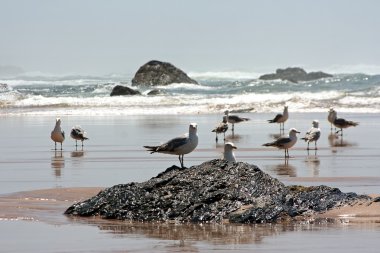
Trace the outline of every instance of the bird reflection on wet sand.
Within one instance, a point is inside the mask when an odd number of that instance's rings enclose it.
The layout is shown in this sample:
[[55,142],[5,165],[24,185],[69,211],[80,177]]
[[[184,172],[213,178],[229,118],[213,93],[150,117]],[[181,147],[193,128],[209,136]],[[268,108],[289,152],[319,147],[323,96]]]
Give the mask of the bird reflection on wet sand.
[[344,140],[343,137],[341,137],[338,135],[334,133],[330,133],[328,137],[329,145],[332,147],[348,147],[357,146],[357,144],[356,143],[352,143]]
[[289,164],[289,159],[285,159],[284,162],[284,163],[276,165],[270,167],[270,170],[274,172],[276,175],[281,176],[285,176],[296,177],[297,175],[296,171],[296,167],[293,166]]
[[317,150],[310,151],[310,153],[308,149],[308,155],[306,158],[305,163],[307,166],[307,167],[311,169],[313,177],[314,176],[319,176],[320,159],[318,158],[317,154]]
[[77,150],[79,151],[75,151],[71,152],[71,157],[83,157],[84,155],[84,151],[82,150]]
[[63,152],[59,150],[55,150],[54,155],[51,159],[51,168],[55,169],[54,170],[54,174],[56,177],[60,177],[61,175],[61,169],[65,167],[65,160],[63,154]]

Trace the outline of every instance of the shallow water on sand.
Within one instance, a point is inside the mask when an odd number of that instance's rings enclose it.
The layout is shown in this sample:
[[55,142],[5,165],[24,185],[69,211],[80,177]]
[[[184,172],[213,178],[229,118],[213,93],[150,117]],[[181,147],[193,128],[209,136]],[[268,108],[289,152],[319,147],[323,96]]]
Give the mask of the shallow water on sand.
[[[215,143],[215,135],[211,131],[215,124],[221,120],[221,115],[209,115],[177,116],[159,116],[81,117],[68,116],[62,117],[62,126],[66,133],[66,139],[63,145],[63,151],[54,151],[54,144],[50,138],[50,133],[54,126],[55,118],[49,117],[3,117],[0,129],[2,140],[0,147],[0,193],[59,187],[107,187],[121,183],[147,180],[173,164],[179,165],[178,157],[164,154],[150,154],[144,150],[143,145],[156,145],[187,132],[189,123],[198,122],[199,146],[193,153],[185,156],[185,165],[189,166],[199,164],[207,160],[221,157],[223,146],[223,137],[219,137],[219,142]],[[294,127],[301,131],[300,137],[310,128],[312,119],[319,119],[322,135],[318,143],[318,151],[306,151],[306,144],[300,139],[290,151],[290,159],[284,160],[284,151],[261,146],[262,144],[273,140],[273,136],[280,134],[278,125],[268,124],[265,120],[274,116],[271,114],[241,114],[252,119],[251,121],[235,125],[234,139],[229,129],[227,136],[228,140],[233,141],[238,148],[235,152],[237,160],[258,165],[261,169],[287,183],[294,180],[310,184],[314,179],[320,184],[325,181],[344,190],[365,193],[380,192],[380,173],[378,168],[380,151],[377,138],[380,121],[380,114],[346,114],[341,116],[360,122],[358,127],[345,130],[343,139],[330,134],[330,127],[324,114],[315,113],[311,114],[291,114],[291,118],[286,124],[286,129]],[[69,136],[70,128],[75,125],[81,125],[88,133],[90,140],[86,141],[83,150],[79,147],[76,151],[75,142]]]
[[[150,154],[143,149],[142,145],[155,145],[187,132],[189,123],[198,122],[199,147],[192,153],[185,156],[185,166],[192,166],[221,156],[223,139],[220,135],[218,144],[211,130],[221,119],[221,115],[206,115],[121,116],[93,117],[65,116],[61,117],[66,136],[62,152],[53,150],[54,144],[50,139],[50,133],[54,126],[55,118],[26,116],[1,117],[0,131],[2,135],[0,146],[0,195],[40,189],[75,187],[109,187],[116,184],[147,180],[173,164],[179,165],[177,157],[163,154]],[[60,204],[59,208],[37,215],[38,219],[29,219],[32,215],[4,217],[0,220],[0,243],[2,250],[18,252],[149,252],[208,251],[212,250],[244,252],[248,250],[258,250],[272,252],[308,251],[357,252],[359,247],[366,252],[376,252],[375,243],[380,236],[379,224],[323,224],[251,226],[245,225],[202,225],[134,224],[86,219],[72,220],[62,215],[63,210],[72,203],[68,201]],[[294,127],[301,131],[301,137],[310,128],[312,120],[319,119],[322,132],[317,151],[306,151],[306,144],[300,139],[290,153],[290,159],[285,160],[283,151],[260,146],[266,142],[273,140],[273,136],[279,134],[279,126],[266,123],[274,114],[239,114],[251,118],[251,121],[235,125],[234,137],[228,130],[227,138],[235,143],[238,148],[235,153],[238,160],[258,165],[262,170],[279,179],[286,184],[318,185],[323,184],[339,188],[344,192],[380,193],[380,173],[379,169],[380,151],[377,138],[380,121],[380,114],[343,114],[338,116],[361,122],[358,127],[345,130],[343,139],[330,134],[330,126],[324,113],[293,113],[284,128]],[[76,150],[75,143],[68,135],[73,125],[81,125],[88,133],[90,140],[85,142],[84,148]]]

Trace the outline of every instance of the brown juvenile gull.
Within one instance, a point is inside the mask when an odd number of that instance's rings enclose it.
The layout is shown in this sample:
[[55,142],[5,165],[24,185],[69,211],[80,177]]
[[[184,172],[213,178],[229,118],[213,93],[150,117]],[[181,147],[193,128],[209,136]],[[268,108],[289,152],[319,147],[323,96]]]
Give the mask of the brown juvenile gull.
[[271,146],[276,147],[280,149],[284,149],[285,151],[285,158],[287,158],[289,157],[289,153],[288,149],[294,146],[297,141],[297,137],[296,134],[300,132],[294,128],[291,128],[289,132],[289,136],[287,137],[281,137],[276,140],[272,142],[263,144],[263,146]]
[[211,131],[216,133],[216,142],[218,142],[218,134],[223,133],[224,135],[224,141],[225,139],[225,133],[228,129],[227,116],[223,116],[223,121],[216,126],[216,127]]
[[57,150],[56,144],[58,141],[61,145],[61,151],[62,149],[62,143],[65,139],[65,135],[64,131],[61,130],[61,121],[59,117],[58,119],[57,117],[55,126],[51,134],[51,138],[55,143],[55,150]]
[[309,150],[309,144],[310,142],[314,142],[315,144],[315,150],[317,150],[317,142],[320,137],[321,133],[319,126],[319,121],[314,119],[312,123],[313,127],[309,129],[306,133],[304,138],[300,138],[306,141],[304,142],[307,142],[307,150]]
[[189,153],[193,151],[197,146],[198,145],[197,124],[195,123],[191,123],[189,127],[189,133],[187,134],[182,135],[184,136],[174,138],[163,144],[158,146],[145,146],[143,147],[149,150],[147,151],[151,151],[151,154],[156,152],[174,155],[178,155],[179,156],[179,160],[182,168],[184,167],[184,155]]

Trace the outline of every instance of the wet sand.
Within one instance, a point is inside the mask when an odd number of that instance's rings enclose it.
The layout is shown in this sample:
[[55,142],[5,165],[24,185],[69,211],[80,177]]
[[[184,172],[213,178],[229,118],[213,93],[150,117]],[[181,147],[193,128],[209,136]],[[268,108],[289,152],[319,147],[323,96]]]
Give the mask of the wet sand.
[[[190,122],[198,122],[200,143],[197,150],[185,157],[185,165],[190,166],[221,156],[222,142],[215,144],[215,136],[211,130],[221,117],[217,115],[195,115],[163,116],[77,117],[61,116],[67,137],[71,126],[79,124],[88,132],[90,139],[85,145],[84,150],[76,150],[72,139],[66,137],[63,152],[52,150],[54,144],[49,137],[55,121],[54,117],[2,117],[0,132],[5,133],[0,148],[0,232],[2,236],[0,243],[4,250],[19,252],[41,252],[40,244],[49,239],[46,252],[137,252],[197,251],[203,252],[212,250],[242,252],[253,249],[271,252],[301,250],[304,243],[297,243],[300,248],[294,247],[294,240],[307,242],[314,252],[334,247],[339,234],[348,244],[341,248],[346,252],[354,252],[356,237],[365,238],[359,243],[369,252],[375,252],[375,240],[380,234],[380,203],[359,203],[355,206],[342,208],[314,217],[319,221],[300,224],[250,225],[216,224],[212,225],[179,224],[145,224],[95,219],[70,218],[61,214],[72,203],[95,195],[100,189],[122,183],[147,180],[173,164],[178,164],[178,157],[161,154],[149,155],[141,145],[154,145],[186,132]],[[258,165],[263,170],[286,184],[317,185],[323,184],[339,188],[343,191],[365,194],[380,194],[380,173],[378,169],[380,149],[376,138],[380,123],[380,114],[343,114],[345,118],[361,122],[359,127],[346,130],[342,139],[330,134],[330,126],[327,122],[325,114],[292,114],[286,128],[295,127],[304,134],[310,126],[313,119],[319,119],[322,131],[318,152],[304,150],[307,145],[299,140],[294,149],[290,150],[291,159],[283,159],[283,151],[262,147],[263,143],[270,141],[279,131],[278,125],[271,125],[265,122],[272,114],[252,114],[240,114],[252,118],[250,122],[235,125],[235,136],[228,132],[228,138],[237,145],[236,156],[238,160]],[[334,224],[322,222],[327,218],[335,218]],[[17,240],[9,234],[18,233]],[[18,244],[19,239],[26,243]]]

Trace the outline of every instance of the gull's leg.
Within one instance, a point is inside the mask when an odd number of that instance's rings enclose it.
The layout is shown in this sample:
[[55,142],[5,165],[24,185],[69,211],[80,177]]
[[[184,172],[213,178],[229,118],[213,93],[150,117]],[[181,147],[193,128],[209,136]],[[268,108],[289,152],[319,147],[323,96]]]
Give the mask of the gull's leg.
[[63,150],[62,147],[62,141],[61,144],[61,150]]
[[315,141],[315,150],[317,150],[317,141]]
[[55,150],[57,150],[57,146],[55,141]]
[[309,142],[307,142],[307,150],[309,150]]
[[216,142],[218,142],[218,137],[216,132],[216,140],[215,138]]

